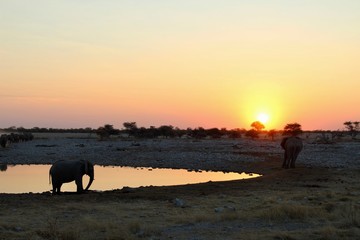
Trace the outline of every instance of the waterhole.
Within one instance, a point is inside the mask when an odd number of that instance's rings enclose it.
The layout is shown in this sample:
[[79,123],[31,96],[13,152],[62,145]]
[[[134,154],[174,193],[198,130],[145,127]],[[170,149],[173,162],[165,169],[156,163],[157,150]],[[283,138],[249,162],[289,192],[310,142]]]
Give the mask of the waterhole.
[[[89,190],[105,191],[106,190],[120,189],[124,187],[157,186],[163,186],[178,185],[200,183],[211,181],[225,181],[252,178],[260,176],[259,174],[249,173],[243,173],[227,172],[229,173],[206,171],[190,171],[182,169],[164,169],[142,168],[123,167],[113,166],[104,166],[94,165],[94,180]],[[49,170],[52,165],[2,165],[0,170],[0,193],[29,193],[27,192],[39,193],[48,191],[52,188],[49,182]],[[63,184],[61,191],[76,191],[76,187],[75,182]],[[85,188],[90,178],[84,174],[83,181],[83,185]]]

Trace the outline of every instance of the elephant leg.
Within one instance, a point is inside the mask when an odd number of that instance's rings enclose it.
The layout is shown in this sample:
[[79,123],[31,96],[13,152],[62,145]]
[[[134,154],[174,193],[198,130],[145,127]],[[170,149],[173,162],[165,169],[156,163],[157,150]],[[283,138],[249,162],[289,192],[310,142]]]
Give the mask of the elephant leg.
[[291,163],[290,167],[293,168],[295,168],[295,162],[299,153],[300,152],[296,152],[293,157]]
[[62,183],[60,183],[57,188],[57,194],[60,194],[61,193],[61,189]]
[[291,158],[288,153],[287,155],[286,153],[286,157],[284,161],[284,166],[282,166],[286,169],[288,169],[290,164]]
[[286,166],[285,167],[286,169],[290,168],[291,162],[292,162],[292,158],[291,155],[288,154],[286,162]]
[[289,168],[289,162],[288,160],[284,168],[287,169]]
[[293,157],[290,162],[290,168],[295,168],[295,158]]
[[287,155],[285,150],[284,156],[284,160],[282,166],[282,168],[286,168],[286,165]]
[[62,183],[57,183],[59,184],[53,184],[53,195],[58,194],[60,194],[60,190],[62,185]]
[[77,178],[75,182],[76,182],[77,188],[77,192],[79,193],[83,192],[82,177],[78,178]]
[[287,168],[291,168],[293,163],[293,159],[294,158],[290,157],[288,163]]

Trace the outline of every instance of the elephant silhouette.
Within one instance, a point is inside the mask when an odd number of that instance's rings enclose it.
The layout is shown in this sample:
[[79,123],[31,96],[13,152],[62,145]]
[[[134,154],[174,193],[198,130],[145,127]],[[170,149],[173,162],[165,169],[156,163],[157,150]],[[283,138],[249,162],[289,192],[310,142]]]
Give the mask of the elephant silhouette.
[[281,147],[285,150],[284,155],[284,160],[282,166],[284,168],[295,168],[295,163],[298,156],[301,151],[302,151],[303,147],[303,142],[301,138],[294,136],[289,137],[283,138],[283,139],[281,143]]

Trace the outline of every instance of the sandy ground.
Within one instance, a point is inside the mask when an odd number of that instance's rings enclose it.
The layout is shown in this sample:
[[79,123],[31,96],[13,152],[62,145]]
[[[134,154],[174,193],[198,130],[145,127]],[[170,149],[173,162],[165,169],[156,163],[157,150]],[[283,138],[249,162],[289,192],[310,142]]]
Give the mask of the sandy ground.
[[70,193],[52,197],[50,193],[36,194],[0,194],[0,239],[358,239],[360,232],[360,141],[344,141],[333,144],[313,144],[311,139],[306,140],[304,149],[299,157],[296,169],[285,170],[281,168],[282,151],[279,145],[279,141],[239,139],[203,140],[179,139],[144,140],[116,139],[100,142],[93,138],[81,137],[47,137],[16,144],[7,149],[0,149],[0,162],[11,164],[51,163],[60,159],[88,159],[96,164],[109,165],[196,169],[261,173],[263,177],[246,180],[166,187],[149,187],[133,189],[124,189],[100,193],[95,192],[79,195]]

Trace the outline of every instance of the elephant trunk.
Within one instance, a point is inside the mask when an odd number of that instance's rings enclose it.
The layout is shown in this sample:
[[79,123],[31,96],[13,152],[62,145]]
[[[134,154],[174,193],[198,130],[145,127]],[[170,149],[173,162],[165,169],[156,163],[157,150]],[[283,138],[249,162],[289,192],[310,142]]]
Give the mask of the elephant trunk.
[[85,189],[85,191],[88,190],[92,183],[94,179],[94,175],[93,174],[91,175],[90,176],[89,182]]

